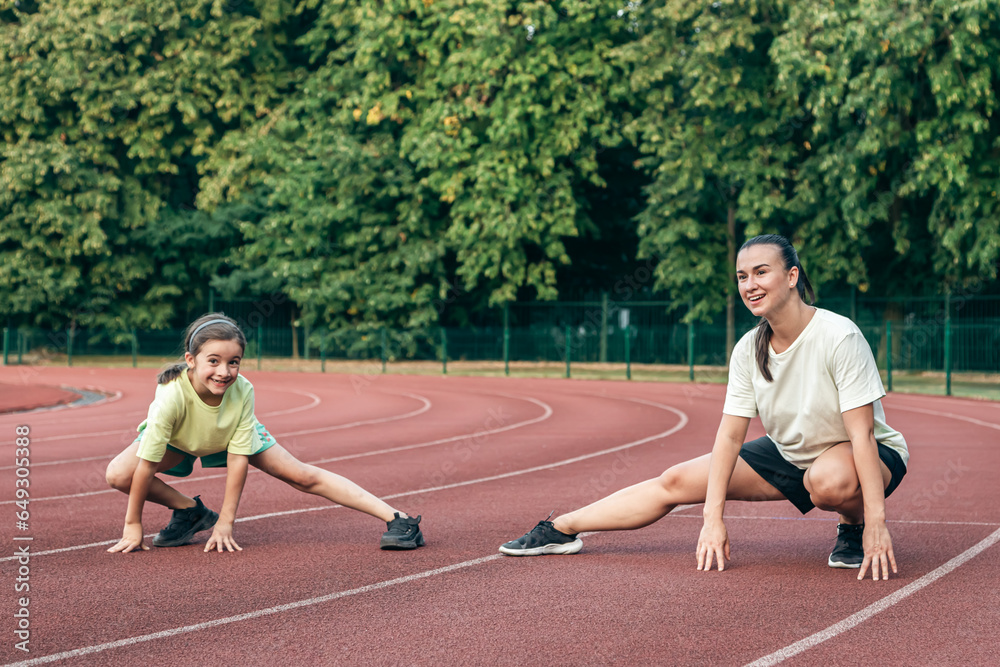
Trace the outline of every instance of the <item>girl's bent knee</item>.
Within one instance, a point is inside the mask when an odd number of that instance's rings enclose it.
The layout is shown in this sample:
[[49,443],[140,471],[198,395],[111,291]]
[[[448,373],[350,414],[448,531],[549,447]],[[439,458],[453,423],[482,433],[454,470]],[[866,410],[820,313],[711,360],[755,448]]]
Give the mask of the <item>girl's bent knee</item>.
[[106,480],[109,486],[114,489],[127,492],[129,490],[131,479],[123,475],[120,471],[109,466],[106,472]]

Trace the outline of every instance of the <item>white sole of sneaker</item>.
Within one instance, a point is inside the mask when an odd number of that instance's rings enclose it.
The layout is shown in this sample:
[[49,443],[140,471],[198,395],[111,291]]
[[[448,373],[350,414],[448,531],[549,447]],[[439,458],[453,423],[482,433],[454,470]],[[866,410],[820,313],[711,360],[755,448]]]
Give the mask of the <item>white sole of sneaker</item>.
[[499,552],[511,556],[527,556],[550,555],[565,555],[578,553],[583,548],[583,543],[581,539],[577,539],[572,542],[563,544],[550,544],[530,549],[509,549],[503,546],[499,547]]
[[862,565],[859,563],[855,564],[845,563],[828,559],[828,566],[832,568],[845,569],[859,569]]

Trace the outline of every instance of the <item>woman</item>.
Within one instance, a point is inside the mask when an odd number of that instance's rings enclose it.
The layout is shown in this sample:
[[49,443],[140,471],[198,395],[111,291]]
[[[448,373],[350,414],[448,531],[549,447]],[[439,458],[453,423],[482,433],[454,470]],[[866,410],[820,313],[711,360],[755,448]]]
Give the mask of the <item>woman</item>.
[[[857,326],[847,318],[812,306],[813,292],[793,246],[783,236],[767,235],[748,239],[738,254],[736,275],[741,298],[750,311],[761,318],[760,324],[741,338],[733,352],[723,414],[712,453],[672,467],[657,478],[636,484],[580,509],[539,524],[527,534],[500,547],[502,553],[515,556],[577,553],[583,546],[576,534],[587,531],[635,529],[654,523],[680,504],[704,503],[704,523],[697,546],[698,570],[711,570],[713,558],[722,572],[731,552],[723,515],[726,500],[789,500],[804,514],[814,507],[839,513],[838,537],[827,564],[832,567],[858,569],[861,580],[870,566],[875,581],[897,568],[885,516],[885,498],[897,487],[906,471],[908,450],[901,434],[887,426],[880,399],[885,394],[871,350]],[[751,419],[759,414],[768,436],[744,443]]]

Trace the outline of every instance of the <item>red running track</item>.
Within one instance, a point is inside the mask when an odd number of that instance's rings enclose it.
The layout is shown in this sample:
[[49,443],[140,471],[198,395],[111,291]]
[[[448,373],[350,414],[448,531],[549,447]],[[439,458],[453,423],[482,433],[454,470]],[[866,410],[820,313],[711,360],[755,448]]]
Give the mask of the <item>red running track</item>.
[[[235,532],[244,552],[203,554],[201,544],[125,555],[104,552],[120,535],[126,496],[106,489],[102,473],[109,459],[130,442],[154,392],[152,371],[38,368],[29,381],[39,385],[100,388],[114,397],[100,405],[0,416],[3,536],[9,555],[3,557],[3,661],[81,665],[124,663],[198,665],[219,660],[247,664],[664,664],[703,665],[790,664],[997,664],[1000,609],[996,602],[1000,524],[994,473],[1000,466],[1000,403],[894,394],[885,400],[889,421],[906,435],[912,451],[910,472],[886,506],[901,573],[888,581],[856,581],[856,572],[826,568],[836,517],[816,510],[803,517],[788,503],[730,503],[726,510],[734,556],[725,573],[695,571],[694,549],[701,524],[700,507],[682,508],[646,530],[588,535],[580,555],[521,559],[498,556],[497,545],[526,531],[551,511],[570,510],[710,449],[724,397],[723,386],[485,378],[247,373],[257,388],[258,417],[295,456],[341,473],[408,512],[422,514],[428,546],[413,552],[381,552],[376,545],[385,525],[365,515],[333,506],[256,472],[248,479]],[[14,436],[19,424],[31,426],[30,530],[16,531]],[[12,553],[30,543],[30,654],[16,649],[19,566]],[[177,487],[220,507],[225,473],[199,470]],[[146,534],[155,533],[168,519],[168,510],[150,504],[144,514]],[[18,383],[11,369],[0,369],[0,382]]]

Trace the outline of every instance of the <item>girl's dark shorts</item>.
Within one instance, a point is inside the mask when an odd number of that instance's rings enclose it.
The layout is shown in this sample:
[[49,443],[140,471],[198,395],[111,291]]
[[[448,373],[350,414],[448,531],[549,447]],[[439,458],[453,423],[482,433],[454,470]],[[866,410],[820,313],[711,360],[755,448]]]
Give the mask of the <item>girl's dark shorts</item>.
[[[762,478],[777,489],[804,514],[815,507],[804,485],[805,470],[799,469],[781,456],[775,443],[767,435],[755,440],[744,443],[739,454]],[[891,474],[891,479],[885,490],[885,497],[889,496],[898,486],[906,472],[906,468],[898,452],[878,442],[878,452],[880,460],[886,465]]]

